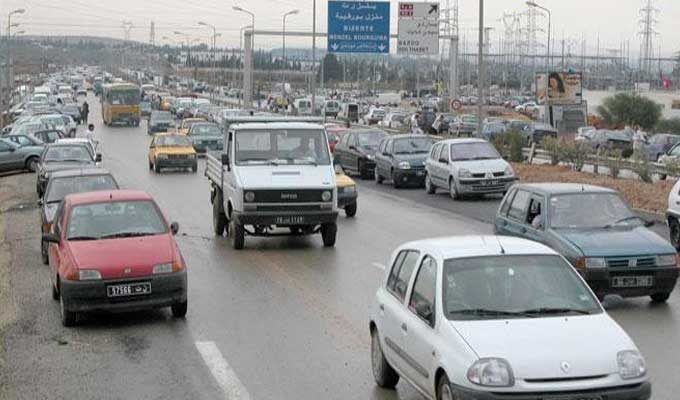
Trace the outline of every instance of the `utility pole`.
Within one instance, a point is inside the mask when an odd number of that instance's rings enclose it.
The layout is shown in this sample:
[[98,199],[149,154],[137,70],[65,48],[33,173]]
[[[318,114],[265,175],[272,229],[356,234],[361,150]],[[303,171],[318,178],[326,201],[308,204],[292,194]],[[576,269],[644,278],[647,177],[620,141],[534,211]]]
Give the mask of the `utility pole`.
[[484,66],[484,0],[479,0],[479,14],[478,37],[478,90],[477,113],[477,136],[482,138],[483,124],[483,104],[485,100],[484,93],[485,80],[484,73],[485,73]]
[[312,94],[311,98],[312,108],[312,114],[314,114],[316,110],[315,105],[316,107],[316,0],[313,0],[313,4],[312,39],[312,71],[311,88]]
[[653,53],[653,37],[658,34],[655,29],[655,25],[659,22],[655,17],[659,14],[659,9],[653,7],[653,0],[646,0],[646,5],[639,10],[640,16],[639,23],[641,26],[641,30],[638,34],[642,37],[641,42],[641,51],[640,68],[645,76],[648,79],[651,72]]

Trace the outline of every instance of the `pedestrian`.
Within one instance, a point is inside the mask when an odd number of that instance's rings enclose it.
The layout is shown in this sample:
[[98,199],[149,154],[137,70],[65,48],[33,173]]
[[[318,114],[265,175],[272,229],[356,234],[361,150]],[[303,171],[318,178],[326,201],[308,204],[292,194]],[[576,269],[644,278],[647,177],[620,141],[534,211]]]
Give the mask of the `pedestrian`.
[[647,134],[638,126],[634,127],[633,140],[633,153],[635,157],[640,158],[644,157],[645,150],[645,146],[647,143]]
[[94,124],[89,124],[85,133],[85,138],[89,141],[94,144],[96,144],[96,142],[94,138],[94,133],[95,128]]
[[81,109],[81,121],[83,124],[87,124],[88,122],[89,106],[87,102],[88,101],[85,101],[82,106]]

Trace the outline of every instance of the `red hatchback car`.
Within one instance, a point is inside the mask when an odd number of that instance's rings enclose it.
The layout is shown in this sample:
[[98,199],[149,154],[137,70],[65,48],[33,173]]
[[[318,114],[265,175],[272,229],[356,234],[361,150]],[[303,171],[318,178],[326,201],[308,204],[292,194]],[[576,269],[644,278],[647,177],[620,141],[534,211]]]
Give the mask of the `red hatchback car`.
[[57,211],[51,233],[43,235],[43,240],[49,243],[49,262],[51,274],[53,298],[60,301],[61,320],[64,326],[71,326],[77,323],[77,313],[99,310],[126,311],[170,306],[174,317],[185,317],[187,310],[187,278],[186,265],[174,237],[179,229],[177,223],[169,224],[151,196],[142,191],[114,190],[74,194],[66,196]]

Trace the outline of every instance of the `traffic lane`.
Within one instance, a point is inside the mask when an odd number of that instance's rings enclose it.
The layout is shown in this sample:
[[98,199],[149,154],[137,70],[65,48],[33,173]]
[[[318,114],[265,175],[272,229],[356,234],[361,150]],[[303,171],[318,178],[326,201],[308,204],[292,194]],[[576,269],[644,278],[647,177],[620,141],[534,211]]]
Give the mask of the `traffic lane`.
[[[391,181],[386,181],[382,184],[378,184],[371,180],[362,180],[357,177],[352,178],[358,183],[360,190],[371,190],[378,191],[409,199],[419,203],[444,210],[483,222],[493,224],[496,213],[502,199],[502,195],[493,195],[474,197],[469,197],[457,200],[451,199],[446,190],[438,189],[434,195],[428,195],[422,187],[413,186],[396,189],[391,183]],[[650,229],[666,240],[670,237],[668,227],[665,222],[657,221]],[[644,218],[649,218],[644,215],[640,215]]]
[[104,147],[106,165],[124,186],[146,189],[154,196],[171,220],[177,220],[181,226],[178,241],[189,267],[189,302],[188,325],[196,341],[209,340],[216,343],[253,398],[386,398],[421,399],[409,385],[401,384],[397,393],[375,389],[370,368],[368,324],[368,313],[376,289],[384,276],[384,266],[394,248],[406,241],[428,237],[467,233],[490,233],[488,226],[441,210],[420,206],[409,200],[382,193],[360,194],[358,215],[355,219],[339,218],[338,240],[335,248],[324,249],[320,236],[272,238],[247,238],[245,251],[232,250],[227,238],[215,238],[212,233],[208,180],[202,175],[204,160],[200,161],[198,174],[176,172],[157,174],[147,170],[145,147],[150,139],[139,129],[101,127],[100,134]]
[[[124,318],[114,314],[100,313],[87,315],[77,328],[68,329],[61,326],[58,303],[51,299],[51,286],[48,267],[40,262],[40,229],[34,189],[34,173],[1,178],[3,190],[11,190],[15,194],[11,204],[3,204],[5,211],[2,215],[6,229],[3,240],[10,252],[11,301],[15,318],[4,332],[5,368],[4,375],[10,398],[62,398],[83,399],[100,398],[113,399],[126,398],[145,399],[166,398],[191,398],[214,399],[221,395],[198,354],[181,349],[193,347],[194,341],[185,321],[173,319],[167,310],[126,314]],[[193,371],[206,371],[203,375]]]

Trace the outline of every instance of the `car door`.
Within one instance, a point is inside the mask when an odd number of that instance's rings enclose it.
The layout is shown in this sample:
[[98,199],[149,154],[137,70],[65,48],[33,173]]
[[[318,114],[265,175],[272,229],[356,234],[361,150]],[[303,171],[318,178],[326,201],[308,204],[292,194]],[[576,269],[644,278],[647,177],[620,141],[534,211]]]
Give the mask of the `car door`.
[[356,133],[349,138],[348,146],[347,159],[347,163],[353,171],[361,172],[359,170],[359,153],[358,149],[359,135],[360,134]]
[[49,265],[52,272],[51,277],[53,280],[58,274],[62,256],[61,252],[63,248],[63,241],[62,234],[65,224],[65,206],[62,200],[55,214],[54,222],[50,233],[55,234],[60,237],[60,243],[48,243],[48,253]]
[[526,223],[527,210],[531,195],[530,191],[523,189],[518,189],[513,198],[508,209],[507,215],[501,220],[503,234],[521,237],[526,237],[528,229],[528,223]]
[[436,184],[441,187],[448,188],[448,182],[450,163],[450,145],[447,143],[443,143],[440,150],[437,160],[436,165]]
[[148,158],[150,163],[155,163],[155,156],[156,138],[158,137],[154,136],[151,141],[149,147],[148,154]]
[[544,235],[546,223],[546,202],[543,196],[536,194],[532,194],[529,201],[529,204],[526,211],[527,214],[525,220],[527,229],[526,230],[525,237],[538,242],[545,243],[545,239]]
[[436,295],[437,263],[434,257],[425,255],[422,259],[409,293],[408,314],[405,322],[406,328],[404,332],[404,346],[405,359],[413,382],[423,390],[433,396],[433,389],[429,383],[431,379],[430,375],[437,360],[437,349],[434,345],[437,341],[436,332],[436,307],[441,306],[437,304]]
[[390,173],[392,165],[393,157],[393,145],[394,141],[391,139],[383,139],[384,146],[376,153],[376,161],[378,156],[380,156],[380,163],[379,161],[380,168],[380,172],[381,176],[385,177],[390,178]]
[[408,317],[408,311],[406,307],[405,300],[412,276],[420,257],[420,252],[413,250],[402,250],[396,257],[391,269],[386,285],[386,294],[378,306],[383,317],[380,327],[384,344],[383,350],[392,365],[400,371],[408,371],[408,362],[404,350],[405,343],[404,339],[407,328],[406,321]]
[[334,153],[343,169],[347,169],[349,165],[348,161],[347,154],[349,147],[349,142],[354,133],[346,133],[343,137],[339,143],[336,146]]
[[441,144],[436,142],[432,147],[426,161],[426,171],[429,176],[430,182],[437,184],[436,177],[436,170]]
[[9,170],[14,168],[14,156],[16,152],[16,148],[9,143],[2,140],[0,140],[0,170]]

